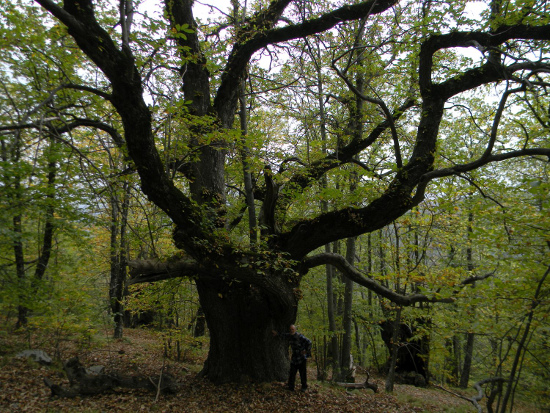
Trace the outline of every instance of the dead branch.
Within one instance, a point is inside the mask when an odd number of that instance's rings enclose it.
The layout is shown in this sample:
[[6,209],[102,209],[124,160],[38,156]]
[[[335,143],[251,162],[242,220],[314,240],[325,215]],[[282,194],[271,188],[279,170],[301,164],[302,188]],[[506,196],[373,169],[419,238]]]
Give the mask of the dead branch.
[[378,388],[377,384],[373,383],[369,383],[370,374],[367,371],[367,376],[365,382],[361,383],[353,383],[337,382],[336,384],[342,387],[344,387],[348,389],[369,389],[373,390],[374,394],[378,392]]
[[503,382],[506,380],[500,377],[492,377],[494,378],[489,378],[476,382],[473,386],[478,392],[478,394],[470,398],[457,393],[451,391],[443,387],[438,385],[434,385],[434,387],[438,388],[446,392],[462,399],[468,401],[474,405],[477,409],[478,413],[482,413],[483,411],[482,407],[477,403],[483,398],[484,394],[483,390],[481,386],[488,383],[497,382]]
[[73,398],[79,396],[88,396],[111,392],[118,388],[143,389],[157,392],[157,398],[160,393],[168,393],[172,394],[176,392],[178,387],[175,379],[171,375],[161,373],[160,377],[125,376],[114,373],[100,373],[96,374],[88,372],[86,368],[81,364],[76,356],[64,363],[64,369],[69,380],[70,384],[70,388],[64,388],[52,382],[48,379],[44,379],[45,385],[50,388],[53,396],[68,398]]

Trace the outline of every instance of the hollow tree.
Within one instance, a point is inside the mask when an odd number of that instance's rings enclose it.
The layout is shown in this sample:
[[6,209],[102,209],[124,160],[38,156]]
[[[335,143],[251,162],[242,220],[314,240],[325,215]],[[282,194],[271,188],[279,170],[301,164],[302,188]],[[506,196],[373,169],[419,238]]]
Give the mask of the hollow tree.
[[[401,305],[440,300],[420,293],[403,295],[386,288],[348,264],[344,258],[334,253],[311,254],[330,242],[378,230],[422,202],[432,179],[464,174],[492,163],[522,156],[550,156],[548,145],[529,141],[514,149],[498,145],[498,125],[509,97],[545,86],[550,65],[543,54],[547,52],[550,28],[536,4],[508,16],[497,7],[487,23],[469,31],[445,30],[438,20],[441,13],[431,14],[431,2],[424,4],[422,26],[416,39],[410,38],[410,31],[400,31],[399,18],[385,20],[393,24],[386,32],[374,23],[378,17],[402,13],[406,6],[397,0],[355,2],[314,14],[293,12],[300,1],[274,0],[240,21],[227,47],[228,53],[219,78],[211,72],[201,42],[201,30],[194,20],[191,0],[165,0],[165,14],[182,61],[180,75],[189,122],[184,139],[192,156],[167,162],[159,154],[153,116],[144,93],[145,72],[139,69],[132,42],[132,1],[120,0],[120,35],[99,21],[92,0],[34,0],[65,25],[81,51],[101,70],[108,82],[109,92],[81,88],[86,93],[94,93],[111,103],[121,120],[127,151],[140,178],[142,192],[168,215],[174,224],[173,239],[183,256],[165,263],[134,263],[134,283],[186,276],[194,278],[210,333],[210,351],[202,373],[215,382],[239,381],[246,377],[259,381],[285,378],[287,364],[283,342],[272,339],[271,330],[284,330],[295,320],[301,281],[310,268],[331,263],[352,280]],[[366,17],[366,28],[387,34],[389,44],[406,44],[416,66],[410,78],[410,96],[398,96],[391,102],[355,89],[343,74],[343,79],[356,96],[381,110],[364,126],[369,129],[355,139],[341,140],[333,150],[308,162],[297,162],[290,177],[278,180],[278,172],[265,167],[262,181],[255,182],[254,195],[260,205],[261,243],[245,247],[227,235],[226,164],[234,135],[225,132],[233,127],[242,85],[252,55],[270,46],[290,43]],[[482,86],[505,83],[492,127],[477,158],[462,163],[437,158],[440,124],[446,112],[446,103],[454,97]],[[293,203],[292,195],[303,193],[329,173],[352,163],[362,166],[382,187],[375,197],[365,198],[360,204],[304,216],[297,220],[283,221],[283,212]],[[479,62],[445,71],[440,57],[450,49],[474,47],[484,53]],[[393,167],[382,171],[356,160],[375,146],[392,158]],[[406,120],[414,137],[405,144],[398,125]],[[180,174],[188,186],[176,185],[172,174]],[[334,72],[342,73],[335,59]]]

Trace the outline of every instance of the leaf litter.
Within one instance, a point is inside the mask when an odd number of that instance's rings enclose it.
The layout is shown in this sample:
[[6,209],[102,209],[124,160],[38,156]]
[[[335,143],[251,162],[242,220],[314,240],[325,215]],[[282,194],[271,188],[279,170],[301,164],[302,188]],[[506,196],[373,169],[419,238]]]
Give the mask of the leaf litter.
[[[102,365],[106,370],[131,375],[158,376],[161,371],[170,374],[178,379],[179,389],[176,394],[158,396],[150,391],[131,389],[118,389],[106,394],[68,398],[51,397],[50,389],[44,384],[44,379],[48,379],[54,383],[63,386],[70,385],[59,363],[49,366],[43,366],[30,360],[14,358],[14,354],[0,353],[0,412],[191,412],[389,412],[409,413],[420,412],[449,412],[448,406],[465,406],[467,402],[433,389],[421,389],[403,385],[396,385],[395,394],[407,394],[410,400],[423,399],[422,404],[404,402],[394,395],[363,390],[347,391],[343,388],[314,380],[315,374],[313,368],[309,373],[310,388],[305,392],[289,392],[283,382],[215,385],[206,380],[196,377],[203,361],[200,357],[187,357],[183,363],[165,359],[159,337],[150,331],[127,329],[123,340],[110,341],[101,346],[83,351],[68,347],[61,353],[64,360],[77,355],[85,366]],[[382,379],[378,379],[378,386],[383,389],[384,385]]]

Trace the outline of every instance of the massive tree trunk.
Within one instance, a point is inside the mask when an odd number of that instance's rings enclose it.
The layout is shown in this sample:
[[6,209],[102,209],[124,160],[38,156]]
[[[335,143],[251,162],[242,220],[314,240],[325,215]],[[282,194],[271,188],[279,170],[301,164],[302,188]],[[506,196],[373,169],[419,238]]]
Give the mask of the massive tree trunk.
[[[271,298],[259,289],[246,285],[229,285],[222,281],[215,282],[198,280],[197,284],[201,305],[204,311],[210,333],[210,347],[207,360],[202,373],[215,383],[247,381],[245,380],[262,381],[285,380],[288,373],[288,345],[286,341],[272,335],[272,330],[287,331],[289,325],[295,321],[297,305],[286,308],[281,308],[273,303]],[[280,294],[286,294],[285,300],[297,302],[291,289]]]
[[[388,366],[395,361],[395,373],[399,375],[397,382],[421,386],[426,384],[428,379],[428,372],[425,364],[429,354],[429,341],[428,337],[413,338],[416,333],[416,329],[414,325],[408,325],[399,321],[398,325],[394,322],[386,321],[381,324],[381,336],[391,355],[393,350],[397,350],[396,359],[390,358],[386,365]],[[415,321],[419,324],[426,324],[426,320],[420,318]],[[394,348],[394,339],[397,339],[396,343],[397,349]]]
[[208,356],[201,374],[216,383],[233,382],[286,380],[288,372],[288,342],[272,335],[272,331],[287,331],[290,324],[295,322],[299,297],[299,274],[291,269],[280,271],[264,271],[262,277],[254,278],[259,271],[257,267],[250,268],[247,264],[240,268],[240,281],[235,281],[235,274],[219,260],[219,269],[215,270],[213,266],[207,269],[193,262],[177,262],[170,263],[150,261],[130,261],[133,277],[129,280],[129,284],[179,277],[185,274],[195,274],[195,281],[201,305],[210,332],[210,346]]

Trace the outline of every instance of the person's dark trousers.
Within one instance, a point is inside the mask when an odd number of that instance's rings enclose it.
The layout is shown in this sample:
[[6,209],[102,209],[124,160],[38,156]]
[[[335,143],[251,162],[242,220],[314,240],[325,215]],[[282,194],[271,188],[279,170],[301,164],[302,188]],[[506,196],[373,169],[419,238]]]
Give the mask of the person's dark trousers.
[[290,368],[289,376],[288,385],[289,390],[294,390],[295,386],[295,382],[296,374],[299,370],[300,375],[302,390],[307,390],[307,376],[306,361],[301,362],[303,363],[297,365],[291,363]]

